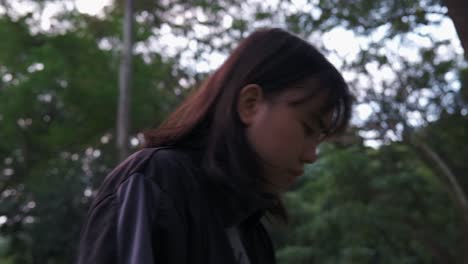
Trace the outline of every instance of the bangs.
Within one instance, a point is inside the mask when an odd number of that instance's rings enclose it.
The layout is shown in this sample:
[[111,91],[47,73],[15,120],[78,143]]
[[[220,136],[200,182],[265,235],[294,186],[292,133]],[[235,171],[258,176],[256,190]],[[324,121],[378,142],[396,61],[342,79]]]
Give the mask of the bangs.
[[334,69],[331,70],[319,73],[318,78],[320,86],[326,94],[326,102],[320,110],[320,113],[324,114],[332,111],[332,120],[329,128],[326,129],[326,136],[328,137],[343,133],[349,122],[351,115],[351,97],[348,86],[341,75]]
[[317,80],[317,84],[312,87],[306,87],[307,91],[306,95],[298,100],[290,102],[291,105],[297,105],[302,104],[315,97],[325,94],[325,102],[318,111],[319,115],[324,115],[332,111],[332,119],[330,125],[325,130],[326,137],[337,135],[345,131],[351,116],[351,104],[352,98],[348,86],[340,74],[334,69],[327,71],[323,71],[313,77]]

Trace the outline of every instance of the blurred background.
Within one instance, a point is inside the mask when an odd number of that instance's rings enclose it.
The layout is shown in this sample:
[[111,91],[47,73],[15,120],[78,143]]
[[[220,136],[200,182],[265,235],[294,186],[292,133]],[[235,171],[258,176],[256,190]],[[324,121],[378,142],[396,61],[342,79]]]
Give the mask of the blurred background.
[[0,0],[0,264],[48,264],[71,263],[75,256],[82,221],[99,184],[119,160],[138,149],[142,142],[141,130],[157,126],[170,111],[211,72],[219,66],[238,41],[258,27],[275,26],[285,28],[307,39],[321,50],[343,73],[355,96],[354,115],[351,127],[345,135],[321,146],[319,162],[306,168],[306,174],[284,198],[291,215],[289,226],[273,225],[272,230],[279,263],[399,263],[468,263],[468,74],[467,62],[468,34],[468,2],[464,0],[194,0],[121,0]]

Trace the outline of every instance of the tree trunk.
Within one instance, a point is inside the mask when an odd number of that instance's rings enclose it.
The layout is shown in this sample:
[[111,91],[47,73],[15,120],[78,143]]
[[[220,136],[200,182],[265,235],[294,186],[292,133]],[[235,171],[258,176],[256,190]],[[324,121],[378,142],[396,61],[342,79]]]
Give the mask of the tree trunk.
[[464,56],[468,61],[468,1],[464,0],[444,0],[445,5],[448,9],[448,13],[453,22],[462,46],[464,50]]
[[130,111],[131,93],[132,67],[133,45],[133,0],[126,0],[125,3],[124,17],[123,32],[123,45],[121,53],[121,59],[119,75],[119,98],[118,105],[117,128],[117,139],[116,141],[118,153],[118,157],[121,162],[128,155],[129,149],[129,139]]

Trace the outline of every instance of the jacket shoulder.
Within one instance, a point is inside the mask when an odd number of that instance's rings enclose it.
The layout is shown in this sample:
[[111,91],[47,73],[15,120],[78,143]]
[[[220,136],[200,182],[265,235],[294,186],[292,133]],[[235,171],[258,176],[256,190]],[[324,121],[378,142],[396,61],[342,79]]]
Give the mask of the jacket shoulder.
[[142,174],[145,179],[153,182],[159,186],[163,192],[167,193],[172,196],[171,194],[179,194],[194,184],[194,171],[195,167],[190,155],[184,150],[173,147],[159,147],[157,148],[147,148],[137,151],[113,169],[106,177],[99,189],[99,190],[94,202],[98,202],[107,197],[115,194],[124,181],[133,175]]
[[140,172],[145,175],[145,177],[155,182],[165,191],[172,193],[171,189],[179,187],[188,187],[193,184],[195,179],[194,174],[196,174],[198,170],[198,166],[193,161],[190,154],[184,150],[175,148],[166,148],[158,151],[151,155],[143,169]]

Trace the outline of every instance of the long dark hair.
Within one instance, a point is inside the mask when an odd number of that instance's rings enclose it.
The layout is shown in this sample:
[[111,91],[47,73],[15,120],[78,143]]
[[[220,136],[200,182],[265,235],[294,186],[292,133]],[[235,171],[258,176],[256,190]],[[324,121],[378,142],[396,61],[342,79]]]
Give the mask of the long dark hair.
[[[332,126],[328,130],[330,134],[338,133],[345,128],[350,117],[350,105],[351,97],[347,86],[341,75],[331,63],[312,45],[300,38],[284,30],[275,28],[264,28],[256,31],[242,41],[222,65],[155,130],[145,131],[145,147],[153,147],[165,145],[191,145],[203,148],[203,167],[209,179],[222,189],[231,190],[239,200],[247,203],[258,196],[265,179],[261,178],[256,155],[246,139],[245,127],[241,121],[237,111],[238,96],[241,88],[248,84],[256,84],[262,87],[265,96],[271,98],[279,94],[286,89],[308,78],[316,78],[320,85],[316,87],[310,87],[310,95],[314,96],[318,92],[327,92],[327,102],[324,111],[334,111]],[[278,196],[274,196],[277,203],[269,210],[273,215],[286,217],[285,211]]]

